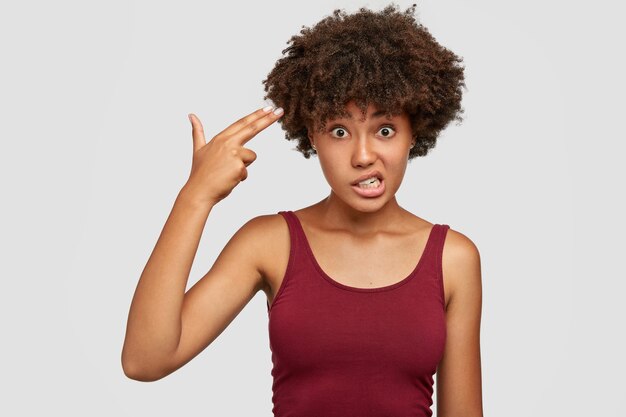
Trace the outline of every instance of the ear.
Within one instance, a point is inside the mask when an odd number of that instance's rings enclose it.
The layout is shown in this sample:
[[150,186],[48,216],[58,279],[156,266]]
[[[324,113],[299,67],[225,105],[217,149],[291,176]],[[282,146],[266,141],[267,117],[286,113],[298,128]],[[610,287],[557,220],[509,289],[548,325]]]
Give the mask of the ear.
[[411,142],[411,148],[413,148],[416,144],[418,136],[417,134],[413,134]]

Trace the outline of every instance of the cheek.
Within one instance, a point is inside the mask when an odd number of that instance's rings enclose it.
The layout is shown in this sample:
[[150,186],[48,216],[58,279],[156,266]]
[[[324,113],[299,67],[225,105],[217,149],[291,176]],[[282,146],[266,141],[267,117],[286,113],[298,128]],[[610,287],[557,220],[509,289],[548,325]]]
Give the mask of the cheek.
[[324,157],[320,157],[319,160],[322,171],[328,181],[328,182],[339,181],[341,166],[339,161],[335,161]]
[[405,174],[408,164],[408,157],[404,154],[400,154],[396,157],[384,159],[382,164],[387,175],[386,179],[388,179],[390,183],[400,183]]
[[322,172],[328,184],[332,186],[340,186],[348,181],[348,185],[352,174],[350,172],[350,162],[348,161],[342,160],[335,155],[331,157],[318,155],[319,157],[319,161]]

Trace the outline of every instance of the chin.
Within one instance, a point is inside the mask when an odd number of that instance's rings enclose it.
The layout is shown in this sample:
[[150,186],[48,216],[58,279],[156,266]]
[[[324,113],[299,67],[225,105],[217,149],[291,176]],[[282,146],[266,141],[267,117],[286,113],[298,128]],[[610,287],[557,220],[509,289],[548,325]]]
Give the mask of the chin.
[[366,198],[358,196],[359,195],[351,196],[348,200],[344,200],[344,202],[352,207],[356,210],[360,212],[367,213],[375,212],[379,210],[388,203],[389,199],[385,197],[387,196],[385,192],[384,194],[378,197],[374,198]]
[[353,207],[358,211],[364,213],[371,213],[379,211],[383,205],[382,204],[378,204],[374,205],[370,204],[365,206],[357,207]]

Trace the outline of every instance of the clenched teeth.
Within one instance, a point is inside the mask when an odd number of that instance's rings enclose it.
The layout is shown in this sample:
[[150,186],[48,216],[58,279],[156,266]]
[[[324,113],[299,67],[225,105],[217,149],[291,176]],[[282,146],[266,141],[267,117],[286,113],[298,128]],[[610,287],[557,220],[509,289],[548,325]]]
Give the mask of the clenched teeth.
[[380,182],[377,177],[373,177],[360,182],[358,184],[360,188],[377,188],[380,184]]

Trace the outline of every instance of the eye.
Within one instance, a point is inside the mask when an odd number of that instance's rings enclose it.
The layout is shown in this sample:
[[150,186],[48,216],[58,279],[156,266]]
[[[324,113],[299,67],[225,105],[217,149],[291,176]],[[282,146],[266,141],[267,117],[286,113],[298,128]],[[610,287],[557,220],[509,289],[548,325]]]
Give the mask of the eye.
[[332,135],[332,132],[337,131],[337,134],[340,136],[334,135],[333,136],[341,138],[345,137],[346,133],[347,134],[345,129],[344,128],[340,126],[332,127],[330,131]]
[[[344,138],[348,134],[346,129],[341,126],[333,126],[329,131],[334,137],[339,138]],[[394,136],[396,132],[393,126],[387,125],[381,127],[378,132],[381,132],[381,135],[386,138],[389,138]]]
[[383,132],[383,136],[386,137],[392,137],[395,135],[395,131],[393,127],[391,126],[383,126],[379,131],[379,132]]

